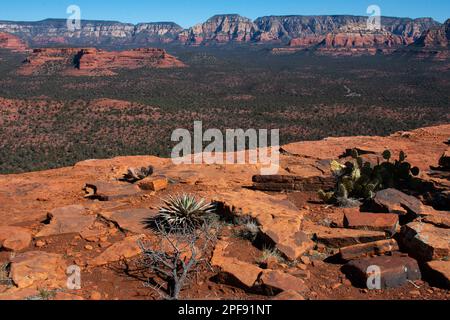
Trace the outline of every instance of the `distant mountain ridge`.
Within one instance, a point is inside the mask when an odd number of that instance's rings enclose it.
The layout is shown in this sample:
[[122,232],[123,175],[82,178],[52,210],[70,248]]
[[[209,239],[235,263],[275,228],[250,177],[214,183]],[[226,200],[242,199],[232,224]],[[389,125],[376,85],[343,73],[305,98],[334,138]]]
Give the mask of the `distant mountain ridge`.
[[[305,16],[298,15],[286,16],[267,16],[258,18],[254,21],[236,14],[215,15],[205,22],[186,29],[173,22],[157,22],[133,24],[114,21],[104,21],[86,20],[81,22],[81,29],[71,33],[67,28],[65,19],[50,19],[34,22],[24,22],[0,21],[0,31],[16,35],[27,42],[32,46],[55,45],[79,45],[83,46],[116,45],[144,45],[150,43],[176,43],[192,45],[207,45],[217,43],[276,43],[287,44],[293,39],[323,36],[343,29],[357,26],[361,30],[366,24],[367,16],[335,15]],[[412,43],[422,36],[424,32],[432,28],[438,28],[443,25],[431,18],[420,18],[416,19],[387,17],[382,17],[383,31],[399,37],[406,43]]]

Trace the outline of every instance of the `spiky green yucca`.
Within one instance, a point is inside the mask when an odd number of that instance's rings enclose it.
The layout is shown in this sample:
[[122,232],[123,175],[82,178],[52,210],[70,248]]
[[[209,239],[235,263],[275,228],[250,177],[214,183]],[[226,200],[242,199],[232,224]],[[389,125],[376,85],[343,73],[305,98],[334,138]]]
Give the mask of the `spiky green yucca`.
[[203,224],[208,215],[214,213],[215,209],[214,205],[210,203],[206,203],[204,199],[197,200],[195,196],[187,194],[183,194],[181,195],[171,196],[167,199],[163,201],[165,205],[159,209],[158,218],[162,222],[168,227],[175,229],[182,228],[194,228]]

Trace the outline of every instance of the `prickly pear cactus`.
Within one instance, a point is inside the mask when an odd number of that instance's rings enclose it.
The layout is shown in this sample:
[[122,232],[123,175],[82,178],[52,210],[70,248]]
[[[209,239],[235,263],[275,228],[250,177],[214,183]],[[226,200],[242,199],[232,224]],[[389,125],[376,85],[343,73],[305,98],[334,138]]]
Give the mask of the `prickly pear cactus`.
[[406,162],[407,156],[403,151],[400,152],[398,160],[391,162],[392,156],[391,151],[387,150],[382,153],[383,162],[378,159],[377,165],[373,167],[370,162],[365,162],[356,149],[353,149],[350,154],[353,160],[344,164],[334,161],[331,162],[331,170],[336,180],[336,186],[334,191],[326,192],[320,189],[317,195],[325,202],[347,207],[361,205],[361,201],[367,200],[373,198],[378,190],[389,188],[394,188],[412,184],[414,181],[413,177],[419,175],[420,171],[417,167],[412,167],[410,163]]

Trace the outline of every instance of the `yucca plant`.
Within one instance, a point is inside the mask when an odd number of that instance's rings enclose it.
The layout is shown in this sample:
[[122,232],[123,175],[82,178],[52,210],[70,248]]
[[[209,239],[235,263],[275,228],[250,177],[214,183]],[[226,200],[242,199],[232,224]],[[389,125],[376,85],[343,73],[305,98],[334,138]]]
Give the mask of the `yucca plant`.
[[167,199],[163,201],[165,205],[159,209],[159,212],[157,218],[169,228],[176,229],[195,228],[201,226],[210,215],[214,213],[215,209],[215,205],[210,203],[206,203],[204,199],[197,199],[194,195],[186,194],[171,196]]

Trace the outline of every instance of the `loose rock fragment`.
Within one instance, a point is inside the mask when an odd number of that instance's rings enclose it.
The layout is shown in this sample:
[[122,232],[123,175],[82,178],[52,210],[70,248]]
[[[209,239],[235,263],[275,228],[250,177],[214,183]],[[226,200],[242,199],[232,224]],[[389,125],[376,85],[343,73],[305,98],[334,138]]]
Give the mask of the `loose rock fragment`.
[[36,287],[43,287],[55,289],[65,286],[67,280],[66,269],[66,263],[62,255],[37,251],[32,251],[16,255],[11,261],[11,268],[10,275],[13,281],[19,288]]
[[421,279],[421,273],[417,261],[409,257],[399,256],[378,256],[380,257],[367,258],[351,261],[343,267],[343,271],[352,282],[357,286],[372,289],[383,289],[400,287],[406,284],[409,280],[413,281]]
[[394,235],[398,226],[399,220],[398,215],[394,214],[387,214],[365,213],[359,212],[359,209],[357,210],[346,209],[344,212],[345,215],[344,220],[344,225],[346,228],[363,230],[382,231],[388,232],[390,235]]
[[0,249],[11,251],[20,251],[24,249],[28,248],[32,240],[32,237],[29,230],[20,227],[0,226]]
[[259,280],[259,282],[265,291],[269,295],[275,295],[283,291],[294,291],[300,293],[308,291],[308,288],[303,280],[282,271],[268,270],[264,270]]
[[426,267],[427,277],[430,283],[436,286],[441,288],[450,289],[450,261],[431,261],[426,263]]
[[146,178],[139,182],[138,185],[142,190],[149,191],[160,191],[166,189],[168,186],[168,179],[164,176],[154,176],[156,177],[152,177]]
[[314,233],[317,241],[326,245],[332,248],[340,248],[362,243],[373,242],[373,241],[382,240],[386,238],[386,234],[384,232],[376,231],[354,230],[350,229],[336,228],[329,228],[321,226],[317,226]]
[[420,222],[414,222],[404,226],[403,225],[399,240],[402,246],[406,250],[413,256],[422,261],[438,260],[448,258],[450,249],[450,229],[439,228],[431,224]]
[[375,205],[381,213],[382,212],[393,213],[401,215],[405,215],[409,212],[417,216],[423,214],[425,208],[419,199],[408,195],[396,189],[390,189],[381,190],[377,192],[373,201]]
[[387,240],[382,240],[374,242],[359,244],[351,246],[340,248],[339,252],[342,259],[347,260],[352,260],[368,256],[380,255],[400,250],[396,240],[392,239]]
[[137,256],[142,253],[141,247],[139,245],[139,241],[145,237],[144,235],[139,235],[135,236],[128,237],[121,241],[114,244],[109,247],[102,253],[88,262],[88,265],[93,266],[97,266],[106,265],[110,263],[120,261],[124,259],[128,259]]

